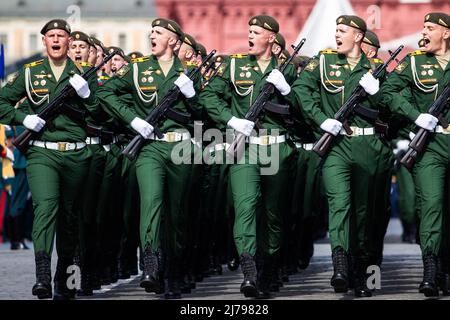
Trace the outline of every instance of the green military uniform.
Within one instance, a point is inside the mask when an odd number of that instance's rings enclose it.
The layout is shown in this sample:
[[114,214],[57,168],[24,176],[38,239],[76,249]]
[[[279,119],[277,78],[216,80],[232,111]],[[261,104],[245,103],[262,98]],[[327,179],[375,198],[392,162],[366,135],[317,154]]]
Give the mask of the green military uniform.
[[[376,135],[372,123],[356,115],[350,122],[354,135],[350,136],[344,135],[343,131],[337,136],[326,158],[323,162],[322,173],[324,186],[328,200],[329,212],[329,229],[331,246],[333,251],[333,263],[335,270],[332,280],[333,286],[334,278],[342,266],[343,280],[342,286],[335,287],[336,292],[346,291],[348,287],[347,276],[346,257],[349,251],[354,258],[355,266],[359,280],[364,276],[366,267],[369,261],[369,254],[366,249],[368,245],[369,220],[372,215],[373,206],[374,188],[378,159],[388,155],[381,139]],[[307,121],[316,129],[328,118],[333,118],[335,113],[349,97],[354,89],[359,83],[361,77],[382,62],[378,60],[370,60],[362,53],[359,61],[352,71],[345,55],[338,54],[336,50],[323,50],[313,59],[308,64],[293,87]],[[360,24],[360,28],[365,32],[365,24],[359,17],[344,16],[337,19],[337,24],[343,23],[352,26]],[[379,105],[381,94],[368,97],[362,104],[369,108],[375,108]],[[363,294],[368,294],[365,289]]]
[[[86,133],[84,127],[63,113],[50,122],[26,153],[27,161],[27,174],[33,201],[35,216],[33,228],[33,237],[35,254],[51,256],[55,231],[58,230],[57,244],[58,262],[63,260],[66,265],[71,264],[77,239],[76,231],[77,222],[76,209],[79,190],[87,172],[87,165],[91,154],[85,146]],[[30,109],[25,112],[36,114],[58,95],[65,86],[69,84],[68,79],[75,74],[82,74],[82,70],[75,65],[70,59],[66,59],[66,65],[59,80],[56,80],[47,58],[25,65],[0,92],[0,105],[2,122],[13,122],[22,123],[26,115],[24,111],[14,109],[14,105],[22,98],[28,97]],[[91,94],[86,100],[78,97],[69,98],[73,107],[83,110],[87,109],[92,114],[97,114],[99,110],[95,95]],[[95,79],[91,79],[90,86],[95,87]]]
[[[165,119],[158,124],[161,131],[165,133],[164,141],[148,141],[142,149],[136,161],[136,172],[139,186],[141,203],[141,218],[140,229],[141,243],[143,250],[157,251],[161,248],[160,237],[160,223],[162,214],[165,209],[168,215],[165,224],[170,230],[167,234],[168,252],[172,260],[171,267],[176,268],[182,251],[184,234],[183,229],[185,225],[184,204],[187,186],[187,180],[190,174],[190,164],[175,164],[171,159],[171,154],[174,149],[183,146],[192,151],[190,136],[184,126],[170,119]],[[114,78],[107,82],[99,89],[98,96],[108,110],[118,118],[129,124],[136,117],[144,118],[157,104],[173,86],[173,83],[184,70],[183,66],[178,58],[174,57],[174,62],[167,75],[163,73],[156,57],[150,56],[136,59],[134,63],[119,70]],[[196,108],[196,96],[190,99],[181,98],[173,108],[186,112],[187,108]],[[126,94],[131,94],[134,102],[134,108],[130,108],[116,98]],[[153,24],[168,27],[162,19],[156,19]],[[190,154],[183,154],[190,159]],[[174,130],[181,130],[185,133],[178,132]]]
[[[282,211],[289,195],[285,191],[285,184],[289,175],[290,162],[294,153],[293,143],[287,142],[277,142],[279,138],[285,138],[286,132],[283,119],[280,115],[267,112],[259,123],[266,130],[270,138],[260,132],[260,137],[250,137],[250,147],[246,148],[242,159],[236,164],[230,166],[229,176],[231,187],[235,213],[234,230],[234,239],[238,252],[241,257],[241,264],[244,275],[244,281],[240,289],[247,296],[254,296],[256,287],[253,283],[254,269],[254,256],[258,252],[263,260],[259,273],[260,288],[265,295],[281,245]],[[255,56],[249,55],[232,55],[228,63],[223,63],[218,74],[206,87],[201,94],[202,103],[213,120],[221,125],[226,125],[232,117],[243,118],[266,82],[265,78],[279,65],[277,59],[273,54],[266,70],[262,71]],[[258,16],[250,19],[249,25],[255,25],[277,33],[279,24],[272,18],[267,16]],[[278,164],[278,171],[265,175],[260,171],[269,166],[263,163],[262,154],[276,154],[275,149],[279,152],[271,164]],[[295,78],[295,70],[290,64],[284,73],[287,83],[292,83]],[[292,95],[283,96],[278,92],[273,96],[272,101],[279,102],[290,102]],[[254,145],[258,145],[259,156]],[[253,164],[250,159],[256,160]]]
[[[276,207],[279,198],[273,198],[269,195],[280,196],[281,191],[277,187],[278,175],[283,176],[285,168],[283,161],[293,153],[293,149],[291,145],[284,143],[280,145],[280,170],[277,175],[261,177],[262,181],[258,182],[260,164],[256,165],[245,164],[233,165],[230,170],[236,214],[235,229],[235,240],[240,254],[246,252],[254,255],[256,251],[256,222],[253,216],[262,193],[266,196],[263,205],[267,215],[272,215],[266,219],[273,220],[279,219]],[[223,70],[204,90],[202,94],[202,104],[206,107],[211,118],[223,125],[227,123],[233,115],[237,117],[244,118],[246,112],[265,83],[264,79],[278,64],[274,56],[264,73],[260,71],[255,56],[236,55],[231,58],[229,65],[222,66]],[[270,115],[265,116],[261,123],[263,128],[280,130],[281,136],[285,131],[281,117]],[[265,253],[274,254],[279,248],[279,233],[275,232],[262,249]],[[287,73],[290,81],[294,80],[293,68],[290,68],[291,73]],[[264,188],[260,189],[260,185],[271,185],[270,191]],[[227,107],[223,100],[230,102],[231,108]],[[256,179],[253,184],[248,183],[252,178]],[[247,161],[249,155],[247,150],[245,156]],[[223,96],[222,100],[218,95]]]
[[[391,110],[407,117],[413,122],[421,113],[426,113],[430,105],[439,94],[444,85],[450,80],[449,66],[443,71],[433,54],[428,54],[424,51],[416,51],[409,54],[405,61],[396,68],[395,73],[388,80],[383,90]],[[438,255],[441,241],[441,234],[444,199],[444,193],[446,160],[449,156],[447,145],[450,141],[445,130],[440,130],[444,132],[433,134],[423,155],[418,160],[414,168],[413,174],[417,189],[421,193],[419,210],[421,219],[420,232],[421,246],[424,253],[429,251]],[[409,103],[403,96],[398,94],[405,87],[411,88],[414,104]]]
[[[416,188],[416,195],[420,221],[420,241],[424,262],[424,279],[419,290],[427,296],[437,296],[436,279],[428,276],[436,272],[437,256],[441,254],[443,240],[443,221],[448,214],[446,192],[448,185],[447,176],[450,156],[449,151],[450,138],[447,128],[438,125],[430,137],[424,153],[419,156],[413,170],[413,175]],[[450,64],[442,66],[434,54],[419,50],[409,54],[403,62],[395,69],[395,73],[389,78],[383,90],[385,95],[386,103],[392,111],[407,117],[410,121],[415,121],[421,113],[427,113],[430,106],[450,80]],[[425,15],[425,21],[449,27],[450,19],[448,15],[439,13]],[[404,88],[410,88],[413,103],[409,102],[406,98],[399,94]],[[449,120],[448,109],[443,116]],[[442,252],[445,257],[448,252]]]

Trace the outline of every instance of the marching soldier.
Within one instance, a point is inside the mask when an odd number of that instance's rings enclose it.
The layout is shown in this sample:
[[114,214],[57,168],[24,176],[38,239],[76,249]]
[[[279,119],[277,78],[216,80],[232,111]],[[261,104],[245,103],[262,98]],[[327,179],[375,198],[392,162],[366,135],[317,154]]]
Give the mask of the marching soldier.
[[[428,108],[437,97],[450,80],[450,70],[449,66],[450,52],[449,42],[450,36],[450,16],[445,13],[434,12],[426,15],[424,19],[424,26],[422,33],[425,44],[422,50],[412,52],[407,57],[396,69],[383,88],[386,102],[393,112],[403,115],[420,127],[433,132],[424,152],[417,160],[413,170],[413,176],[416,189],[416,197],[420,220],[420,242],[424,267],[423,280],[418,290],[426,296],[439,296],[439,287],[444,288],[437,282],[438,264],[443,263],[444,273],[448,273],[448,252],[447,239],[443,222],[448,214],[446,207],[448,199],[445,192],[448,185],[446,178],[448,171],[448,163],[450,158],[448,146],[450,142],[447,128],[438,123],[438,119],[428,113]],[[406,88],[411,89],[412,101],[410,102],[399,93]],[[449,119],[448,110],[446,110],[445,118]]]
[[[43,132],[38,139],[31,141],[27,154],[27,175],[32,196],[35,215],[33,227],[33,237],[36,266],[36,282],[31,293],[41,299],[52,297],[50,264],[55,230],[57,234],[56,245],[58,260],[55,278],[54,299],[64,299],[73,297],[74,292],[68,289],[66,284],[67,274],[67,267],[73,263],[77,225],[76,209],[78,193],[86,174],[90,153],[85,147],[86,132],[84,128],[66,114],[62,113],[44,127],[47,123],[36,114],[59,94],[64,87],[70,84],[74,87],[78,95],[68,101],[73,107],[96,114],[100,109],[94,95],[92,95],[90,89],[96,83],[86,82],[80,75],[83,71],[69,59],[67,55],[71,38],[69,25],[63,20],[51,20],[41,30],[42,38],[48,57],[25,65],[0,92],[0,106],[2,122],[10,122],[22,123],[27,129],[37,132]],[[28,98],[30,109],[26,112],[14,109],[14,105],[24,97]]]
[[[329,229],[334,271],[331,282],[335,292],[346,292],[353,283],[355,287],[355,296],[371,296],[371,292],[366,288],[365,273],[368,265],[367,238],[368,220],[371,216],[372,204],[372,197],[375,192],[373,174],[378,158],[385,156],[381,152],[384,144],[376,134],[372,123],[358,116],[351,120],[353,134],[348,136],[342,128],[342,123],[334,119],[334,114],[346,100],[359,83],[369,95],[368,100],[372,109],[380,104],[379,83],[370,73],[373,66],[379,65],[379,61],[368,59],[360,48],[367,28],[364,20],[356,16],[343,15],[337,18],[336,38],[337,50],[323,50],[313,59],[308,64],[295,84],[294,89],[306,119],[319,135],[326,131],[337,138],[323,162],[322,169],[323,182],[328,201],[329,213]],[[354,277],[349,274],[352,269],[356,272]],[[367,100],[363,104],[368,105]]]
[[[370,252],[369,265],[381,265],[383,254],[383,248],[384,240],[391,214],[390,207],[390,200],[391,182],[394,158],[390,145],[387,139],[391,137],[380,137],[384,143],[380,145],[380,154],[383,154],[377,158],[377,162],[373,169],[374,185],[375,192],[372,199],[371,222],[367,223],[371,226],[368,245],[368,251]],[[380,43],[378,37],[374,32],[367,30],[361,45],[361,49],[372,62],[381,63],[381,61],[378,57],[378,51],[380,47]],[[390,120],[384,107],[383,112],[379,118],[385,121]],[[391,132],[395,129],[391,127]]]
[[[217,77],[206,86],[201,95],[202,104],[207,110],[210,117],[221,125],[226,125],[247,136],[252,148],[247,148],[241,161],[231,165],[229,172],[235,212],[234,233],[235,242],[240,257],[244,280],[241,285],[241,292],[247,297],[268,297],[271,278],[276,267],[281,241],[282,218],[281,213],[281,204],[286,195],[284,191],[288,175],[288,168],[294,149],[287,139],[282,117],[271,113],[265,115],[260,124],[264,129],[268,129],[267,135],[251,136],[254,124],[243,117],[266,82],[273,83],[277,89],[273,101],[285,101],[290,99],[291,89],[289,83],[295,79],[295,69],[291,66],[287,68],[286,77],[276,69],[278,65],[277,59],[272,53],[272,47],[279,29],[279,24],[273,17],[262,15],[249,19],[249,55],[232,55],[229,63],[223,64]],[[278,164],[277,173],[262,175],[260,170],[264,167],[258,158],[257,164],[250,164],[248,159],[256,155],[250,153],[256,144],[260,150],[279,150],[279,155],[272,161]],[[255,255],[258,253],[262,261],[257,275]],[[257,217],[261,209],[261,222]]]
[[[186,111],[188,107],[195,109],[197,97],[192,81],[185,75],[183,66],[174,52],[179,47],[183,34],[178,24],[170,20],[159,18],[153,21],[150,39],[152,55],[144,58],[119,70],[116,76],[102,86],[99,90],[98,95],[104,106],[117,117],[129,125],[147,140],[136,161],[136,171],[139,187],[141,203],[141,220],[140,224],[141,244],[143,249],[144,269],[140,285],[148,292],[159,292],[158,265],[157,253],[161,248],[160,233],[160,223],[163,212],[167,210],[165,218],[167,250],[167,262],[168,284],[165,296],[167,299],[180,298],[179,281],[179,263],[183,248],[185,218],[184,205],[187,182],[192,167],[188,164],[175,164],[171,158],[172,150],[176,147],[188,146],[191,151],[191,138],[184,126],[170,119],[166,119],[159,124],[164,136],[159,139],[153,132],[155,128],[143,119],[157,104],[174,85],[179,87],[183,97],[173,108]],[[123,104],[117,97],[131,92],[134,103],[134,110]]]

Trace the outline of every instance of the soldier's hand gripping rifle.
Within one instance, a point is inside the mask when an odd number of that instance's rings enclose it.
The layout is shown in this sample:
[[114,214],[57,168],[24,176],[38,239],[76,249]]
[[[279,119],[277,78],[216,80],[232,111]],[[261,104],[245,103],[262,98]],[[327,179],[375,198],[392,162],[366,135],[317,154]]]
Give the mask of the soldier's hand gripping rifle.
[[[418,156],[423,153],[427,142],[431,132],[421,127],[410,143],[409,148],[406,153],[400,161],[408,170],[412,170],[413,167]],[[439,96],[432,104],[429,109],[428,113],[434,116],[439,119],[439,123],[443,126],[442,127],[447,129],[449,125],[448,121],[444,117],[444,115],[450,106],[450,82],[448,82],[443,90]]]
[[[159,121],[167,117],[171,111],[171,107],[179,98],[181,91],[175,84],[167,93],[161,101],[149,114],[145,119],[154,129],[154,134],[159,138],[163,138],[163,134],[158,126]],[[145,139],[138,133],[130,142],[121,153],[131,160],[134,160],[142,147],[145,141]],[[216,54],[216,50],[212,50],[204,59],[201,65],[190,71],[188,77],[193,81],[195,77],[212,57]]]
[[[264,109],[270,110],[275,105],[267,106],[270,104],[269,101],[275,91],[275,87],[273,83],[266,82],[261,90],[261,91],[249,109],[245,116],[245,119],[254,122],[256,127],[258,124],[258,120],[262,117]],[[227,155],[230,159],[235,159],[239,161],[244,152],[245,146],[245,142],[246,136],[238,131],[234,139],[226,151]],[[292,47],[294,50],[291,56],[283,62],[281,66],[277,69],[283,74],[285,70],[294,57],[296,56],[306,40],[304,37],[296,46],[292,45]]]
[[[37,114],[40,118],[46,121],[46,125],[38,132],[33,131],[28,129],[24,130],[13,142],[13,145],[23,153],[25,153],[29,146],[29,142],[32,140],[44,131],[45,127],[49,125],[48,122],[52,120],[62,112],[65,107],[66,109],[66,103],[69,98],[76,94],[75,90],[71,84],[67,84],[62,90],[58,96],[56,97],[45,107]],[[97,74],[97,71],[101,69],[108,61],[112,59],[114,55],[118,54],[118,49],[106,56],[103,60],[98,66],[92,67],[87,71],[81,75],[84,80],[88,81],[90,77]]]
[[[355,109],[359,107],[359,103],[367,96],[367,94],[362,86],[358,85],[353,91],[351,95],[348,99],[340,108],[336,113],[334,117],[337,120],[342,123],[342,125],[347,134],[350,135],[353,133],[348,123],[349,118],[351,117]],[[335,137],[332,133],[325,132],[321,137],[315,144],[312,150],[316,153],[321,157],[324,157],[327,153]],[[404,47],[402,44],[401,46],[394,51],[391,55],[389,59],[383,64],[378,66],[373,73],[374,78],[378,79],[391,62],[394,60]]]

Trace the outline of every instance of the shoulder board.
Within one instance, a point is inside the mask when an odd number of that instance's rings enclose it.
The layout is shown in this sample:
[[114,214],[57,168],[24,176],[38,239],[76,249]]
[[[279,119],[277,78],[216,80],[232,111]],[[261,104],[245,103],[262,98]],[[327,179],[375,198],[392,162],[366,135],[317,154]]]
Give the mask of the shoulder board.
[[150,56],[146,56],[137,58],[131,60],[132,63],[138,63],[143,62],[149,60]]
[[320,53],[323,54],[337,54],[337,50],[331,49],[324,49],[326,50],[321,50]]
[[130,69],[129,65],[125,65],[123,66],[116,72],[116,76],[120,77],[120,78],[124,76]]
[[79,62],[79,65],[83,67],[92,67],[92,64],[87,62]]
[[186,67],[197,67],[197,64],[190,61],[188,61],[184,64],[186,64]]
[[370,62],[382,64],[384,63],[383,60],[377,58],[368,59],[370,60]]
[[100,80],[107,80],[111,77],[107,76],[103,76],[103,75],[97,78]]
[[231,58],[235,58],[239,59],[244,58],[248,56],[248,54],[244,54],[240,53],[238,54],[234,54],[230,55]]
[[409,52],[409,56],[413,56],[426,54],[426,51],[419,50],[415,50],[417,51],[414,51],[410,53]]
[[42,64],[44,60],[42,59],[40,60],[38,60],[24,65],[24,68],[28,68],[37,66]]

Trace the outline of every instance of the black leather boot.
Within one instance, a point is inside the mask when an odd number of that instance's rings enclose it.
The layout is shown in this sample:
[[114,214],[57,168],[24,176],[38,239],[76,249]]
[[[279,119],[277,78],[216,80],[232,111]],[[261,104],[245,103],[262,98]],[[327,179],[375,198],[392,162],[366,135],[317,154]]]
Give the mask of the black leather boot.
[[423,263],[424,267],[423,274],[423,280],[419,287],[419,292],[424,294],[426,297],[430,297],[439,296],[439,293],[436,280],[437,276],[437,256],[431,253],[426,253],[423,257]]
[[154,251],[150,248],[146,248],[143,253],[143,259],[144,267],[143,273],[141,277],[140,283],[140,287],[145,288],[145,292],[159,292],[158,266],[158,260],[156,255]]
[[165,293],[164,295],[165,299],[180,299],[181,297],[181,289],[179,285],[180,283],[180,261],[177,259],[168,259],[167,263],[168,271],[168,276],[166,288]]
[[332,250],[332,257],[334,272],[330,282],[333,287],[336,293],[343,293],[347,292],[348,288],[348,258],[346,253],[342,247],[339,246]]
[[240,292],[244,294],[245,297],[258,297],[258,292],[256,284],[257,280],[257,275],[256,264],[253,256],[248,253],[243,253],[240,257],[240,263],[243,274],[244,275],[244,279],[240,287]]
[[32,289],[32,294],[40,299],[47,299],[52,298],[51,277],[51,259],[49,255],[43,251],[35,253],[36,275],[36,282]]
[[81,274],[81,286],[80,290],[77,291],[77,295],[80,296],[92,296],[93,294],[93,276],[92,278],[93,273],[93,269],[89,262],[86,261],[82,263]]
[[[276,292],[280,290],[277,283],[277,278],[276,273],[277,269],[274,264],[274,261],[272,257],[265,257],[262,261],[261,265],[258,269],[258,280],[257,284],[258,294],[257,298],[263,299],[267,299],[271,297],[270,291]],[[277,287],[273,289],[272,290],[272,286]]]
[[67,272],[68,267],[74,264],[74,259],[69,257],[65,257],[59,256],[58,258],[56,270],[54,280],[54,291],[53,300],[69,300],[75,298],[76,289],[68,288],[67,282],[69,275]]
[[354,268],[354,293],[355,297],[370,297],[372,296],[372,292],[367,286],[367,273],[366,275],[367,264],[357,260],[355,263]]

